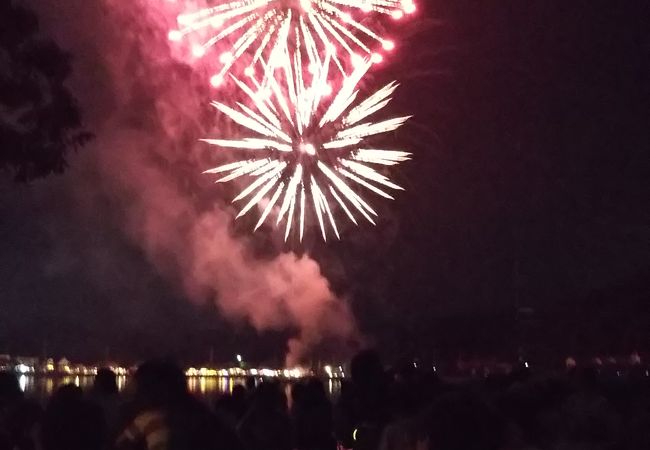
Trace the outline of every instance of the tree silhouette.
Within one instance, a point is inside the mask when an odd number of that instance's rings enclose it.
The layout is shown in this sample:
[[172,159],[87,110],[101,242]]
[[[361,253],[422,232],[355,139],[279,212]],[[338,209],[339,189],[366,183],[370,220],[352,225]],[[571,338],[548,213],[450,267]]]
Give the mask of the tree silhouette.
[[54,42],[40,35],[37,17],[34,13],[9,1],[0,1],[0,170],[10,171],[18,181],[26,181],[63,171],[67,165],[66,158],[68,151],[82,146],[93,136],[82,129],[81,114],[74,98],[64,84],[71,71],[71,57]]

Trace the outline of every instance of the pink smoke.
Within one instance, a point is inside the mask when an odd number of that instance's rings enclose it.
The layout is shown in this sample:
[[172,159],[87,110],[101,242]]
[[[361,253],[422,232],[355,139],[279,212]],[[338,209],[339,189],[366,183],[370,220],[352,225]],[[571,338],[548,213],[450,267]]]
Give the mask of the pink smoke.
[[74,92],[81,101],[90,128],[98,137],[74,163],[71,185],[74,197],[85,212],[96,212],[93,199],[96,192],[107,193],[112,200],[115,220],[127,236],[144,251],[148,259],[162,275],[173,281],[194,301],[215,301],[224,315],[233,321],[248,320],[257,330],[282,329],[296,330],[297,336],[288,343],[287,364],[295,364],[325,338],[352,343],[358,336],[349,306],[333,293],[317,262],[309,257],[273,250],[273,257],[261,258],[252,254],[248,237],[235,237],[232,230],[234,212],[222,202],[223,196],[202,171],[210,167],[212,153],[196,140],[209,134],[215,116],[206,106],[210,94],[224,96],[207,90],[204,74],[199,67],[191,69],[175,60],[166,38],[169,22],[173,17],[169,2],[162,0],[88,2],[84,0],[46,0],[36,5],[45,26],[76,58]]

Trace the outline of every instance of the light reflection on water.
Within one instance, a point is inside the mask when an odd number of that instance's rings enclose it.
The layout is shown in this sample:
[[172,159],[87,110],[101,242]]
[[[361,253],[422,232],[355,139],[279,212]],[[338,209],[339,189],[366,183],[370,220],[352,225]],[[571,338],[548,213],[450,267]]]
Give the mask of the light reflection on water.
[[[20,375],[19,380],[20,388],[25,392],[27,396],[42,401],[47,400],[58,387],[67,384],[74,384],[86,391],[92,387],[94,380],[94,376],[41,377],[43,376]],[[231,393],[235,385],[246,383],[243,378],[220,377],[191,377],[187,379],[188,390],[199,398],[212,399],[220,394]],[[326,389],[332,399],[337,397],[340,391],[340,381],[330,379],[326,384]],[[128,387],[130,379],[125,376],[117,376],[118,389],[122,392]],[[289,387],[287,383],[285,391],[289,396]]]
[[[81,376],[47,377],[27,375],[22,374],[19,378],[19,384],[22,391],[29,397],[40,400],[44,400],[50,397],[58,387],[68,384],[73,384],[80,387],[85,390],[92,388],[94,380],[94,376]],[[117,379],[118,388],[121,392],[126,386],[126,377],[120,375]]]

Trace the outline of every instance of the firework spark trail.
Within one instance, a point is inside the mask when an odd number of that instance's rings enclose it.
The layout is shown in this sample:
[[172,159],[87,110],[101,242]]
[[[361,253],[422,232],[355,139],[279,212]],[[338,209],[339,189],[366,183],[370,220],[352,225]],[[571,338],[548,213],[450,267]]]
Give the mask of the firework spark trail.
[[[394,47],[394,42],[379,35],[365,24],[367,15],[372,14],[388,15],[397,20],[408,14],[415,12],[416,7],[413,0],[238,0],[229,2],[220,2],[213,6],[177,16],[178,29],[170,30],[168,38],[173,41],[180,41],[187,37],[192,43],[192,53],[199,59],[219,44],[221,69],[210,79],[213,85],[218,86],[236,62],[246,55],[246,75],[253,75],[256,65],[264,61],[271,67],[266,74],[285,63],[277,60],[282,56],[282,48],[289,47],[290,42],[300,42],[306,51],[310,65],[321,64],[320,55],[330,51],[335,66],[345,75],[350,64],[355,69],[366,57],[376,63],[382,60],[381,50],[391,51]],[[349,60],[341,58],[346,54]]]
[[292,58],[284,47],[284,65],[280,74],[269,77],[269,90],[256,90],[232,75],[233,80],[251,100],[253,108],[237,102],[238,110],[219,102],[213,102],[213,106],[249,132],[256,134],[240,139],[203,139],[206,143],[220,147],[240,150],[243,154],[240,161],[228,163],[205,172],[224,175],[216,182],[227,182],[247,175],[254,180],[236,196],[233,202],[247,200],[237,217],[245,215],[256,205],[265,205],[255,229],[262,225],[275,207],[279,205],[276,224],[286,219],[285,240],[289,237],[293,221],[298,221],[300,241],[304,234],[307,208],[312,208],[324,241],[329,229],[340,237],[332,206],[335,201],[352,223],[357,224],[355,214],[359,214],[374,225],[375,210],[356,191],[368,190],[382,197],[393,199],[386,189],[401,190],[400,186],[392,182],[373,166],[391,166],[410,159],[410,153],[403,151],[365,148],[364,140],[399,128],[409,117],[399,117],[372,122],[366,119],[387,105],[398,84],[391,82],[355,105],[359,82],[372,63],[367,60],[342,81],[333,99],[329,100],[331,89],[327,76],[332,54],[326,54],[323,64],[312,68],[310,76],[303,73],[300,54],[295,53]]

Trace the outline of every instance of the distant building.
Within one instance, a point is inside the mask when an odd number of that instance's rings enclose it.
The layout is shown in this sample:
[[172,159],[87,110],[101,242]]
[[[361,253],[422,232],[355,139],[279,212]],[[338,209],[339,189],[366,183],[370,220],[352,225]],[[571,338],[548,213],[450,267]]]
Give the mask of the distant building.
[[57,368],[58,372],[63,374],[67,374],[71,372],[70,363],[71,362],[64,357],[59,360],[57,364]]
[[13,369],[13,365],[11,356],[7,354],[0,354],[0,371],[4,371],[11,370]]

